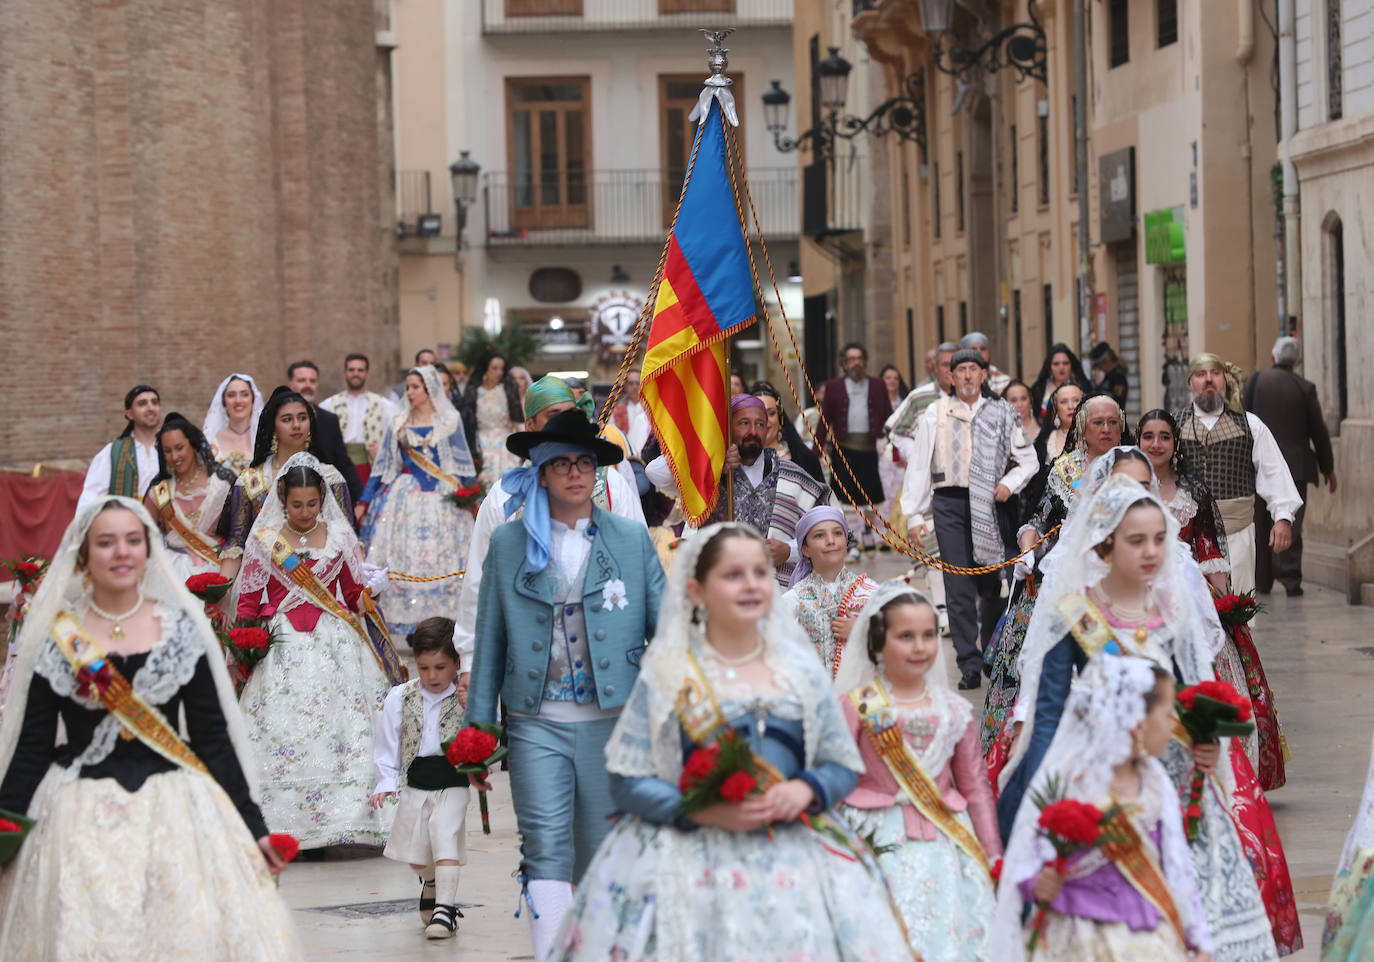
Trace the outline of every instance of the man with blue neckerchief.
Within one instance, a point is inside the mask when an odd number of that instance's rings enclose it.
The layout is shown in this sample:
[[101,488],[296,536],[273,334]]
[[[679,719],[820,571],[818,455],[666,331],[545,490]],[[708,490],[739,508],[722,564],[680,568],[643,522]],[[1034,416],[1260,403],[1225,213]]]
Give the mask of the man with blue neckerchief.
[[572,899],[572,888],[610,827],[608,821],[614,810],[603,750],[635,680],[646,645],[655,629],[665,578],[647,528],[593,505],[596,467],[621,461],[621,448],[597,437],[596,428],[576,409],[552,416],[541,430],[511,434],[506,448],[531,463],[503,474],[507,518],[520,509],[521,516],[498,527],[492,536],[479,593],[475,651],[468,693],[466,723],[496,721],[498,703],[504,704],[512,797],[523,842],[521,876],[529,906],[536,959],[543,958]]

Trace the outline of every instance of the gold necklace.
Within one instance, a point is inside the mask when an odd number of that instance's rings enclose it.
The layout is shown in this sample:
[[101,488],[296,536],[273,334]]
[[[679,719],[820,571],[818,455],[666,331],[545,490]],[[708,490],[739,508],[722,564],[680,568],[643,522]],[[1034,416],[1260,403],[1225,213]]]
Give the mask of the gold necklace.
[[124,636],[122,622],[130,618],[140,610],[144,602],[144,597],[140,586],[137,592],[137,598],[133,606],[126,612],[119,614],[115,614],[107,611],[97,604],[92,596],[89,602],[89,609],[102,618],[110,622],[112,626],[110,632],[111,639],[118,639]]

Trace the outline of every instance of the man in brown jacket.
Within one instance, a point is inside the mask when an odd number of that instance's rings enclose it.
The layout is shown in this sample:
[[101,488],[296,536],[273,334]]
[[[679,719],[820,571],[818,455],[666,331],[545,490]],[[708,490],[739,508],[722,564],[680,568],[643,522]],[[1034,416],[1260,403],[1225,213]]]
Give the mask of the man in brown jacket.
[[1301,554],[1302,550],[1301,528],[1305,510],[1307,484],[1319,482],[1318,472],[1325,477],[1329,492],[1335,493],[1337,486],[1331,445],[1314,384],[1293,372],[1302,359],[1301,344],[1295,337],[1279,337],[1272,351],[1274,364],[1271,370],[1253,373],[1244,383],[1243,405],[1269,427],[1289,468],[1303,502],[1292,523],[1292,545],[1287,551],[1276,554],[1268,547],[1268,534],[1272,521],[1262,501],[1256,504],[1256,586],[1259,593],[1268,594],[1275,580],[1281,581],[1290,597],[1302,594]]

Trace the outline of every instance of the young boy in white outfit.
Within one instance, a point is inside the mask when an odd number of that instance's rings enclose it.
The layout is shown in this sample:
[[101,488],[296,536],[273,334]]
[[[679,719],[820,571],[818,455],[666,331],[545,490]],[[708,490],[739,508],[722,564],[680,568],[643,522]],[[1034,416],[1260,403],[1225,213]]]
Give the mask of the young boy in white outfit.
[[461,665],[453,640],[454,620],[435,616],[421,622],[407,639],[416,659],[419,678],[394,687],[386,697],[376,732],[374,757],[379,779],[369,803],[376,809],[399,794],[399,804],[392,830],[383,855],[408,864],[420,875],[422,886],[419,908],[427,939],[452,938],[457,928],[457,895],[460,867],[466,860],[465,817],[469,798],[468,777],[457,772],[444,756],[441,746],[463,728],[463,710],[454,684]]

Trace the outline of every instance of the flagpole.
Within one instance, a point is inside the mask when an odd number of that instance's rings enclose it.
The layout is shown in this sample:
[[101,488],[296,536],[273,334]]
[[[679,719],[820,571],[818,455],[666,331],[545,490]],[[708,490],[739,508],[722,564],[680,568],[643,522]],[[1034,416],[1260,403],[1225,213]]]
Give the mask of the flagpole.
[[[735,518],[734,475],[732,468],[726,471],[727,521],[733,522]],[[726,384],[731,384],[730,343],[728,337],[724,342],[724,352]],[[732,425],[731,410],[732,398],[727,392],[725,412],[726,414],[727,438],[732,431]]]

